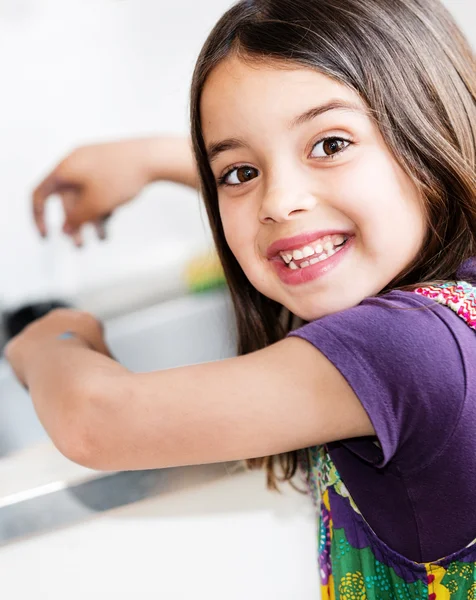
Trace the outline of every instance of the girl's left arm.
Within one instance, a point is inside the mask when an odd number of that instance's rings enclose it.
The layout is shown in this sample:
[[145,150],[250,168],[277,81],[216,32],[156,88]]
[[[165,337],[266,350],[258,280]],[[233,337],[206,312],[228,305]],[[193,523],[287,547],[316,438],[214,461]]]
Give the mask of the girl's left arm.
[[20,361],[20,350],[12,347],[9,358],[19,377],[28,387],[40,419],[57,447],[70,459],[93,469],[106,470],[133,470],[227,461],[272,455],[336,440],[374,434],[374,429],[360,402],[345,379],[327,358],[306,341],[298,338],[288,338],[265,349],[237,358],[149,373],[132,373],[113,360],[108,354],[78,340],[52,340],[37,346],[38,352],[26,352]]

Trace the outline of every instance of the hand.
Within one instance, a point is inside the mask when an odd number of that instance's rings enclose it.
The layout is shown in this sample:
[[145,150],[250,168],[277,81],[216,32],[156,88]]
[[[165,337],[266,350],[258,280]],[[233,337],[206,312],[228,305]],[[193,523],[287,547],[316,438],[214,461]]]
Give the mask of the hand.
[[81,227],[88,222],[95,226],[101,239],[105,238],[104,222],[116,208],[134,198],[151,179],[150,160],[152,139],[136,139],[116,142],[84,146],[75,150],[59,163],[49,175],[38,185],[33,194],[33,208],[35,223],[40,233],[45,237],[47,233],[45,218],[45,205],[49,195],[58,194],[62,202],[65,218],[62,232],[72,237],[77,246],[82,246]]
[[[28,367],[39,353],[43,353],[53,344],[65,344],[87,347],[106,356],[113,358],[104,340],[102,324],[90,314],[76,310],[66,309],[56,309],[41,318],[34,321],[8,343],[4,351],[5,357],[10,364],[16,376],[22,384],[26,386]],[[77,337],[65,341],[57,338],[67,331],[73,332]]]

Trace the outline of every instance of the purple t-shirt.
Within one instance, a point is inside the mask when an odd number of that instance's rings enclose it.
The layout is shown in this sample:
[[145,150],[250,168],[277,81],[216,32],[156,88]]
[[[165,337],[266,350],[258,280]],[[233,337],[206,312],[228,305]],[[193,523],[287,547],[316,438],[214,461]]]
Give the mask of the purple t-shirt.
[[476,538],[476,512],[474,508],[476,481],[476,332],[450,309],[415,293],[394,291],[384,296],[366,299],[358,306],[316,320],[291,333],[309,341],[331,361],[350,384],[372,421],[377,437],[352,439],[328,444],[329,453],[351,495],[365,518],[376,534],[390,547],[413,561],[421,562],[434,560],[463,548]]

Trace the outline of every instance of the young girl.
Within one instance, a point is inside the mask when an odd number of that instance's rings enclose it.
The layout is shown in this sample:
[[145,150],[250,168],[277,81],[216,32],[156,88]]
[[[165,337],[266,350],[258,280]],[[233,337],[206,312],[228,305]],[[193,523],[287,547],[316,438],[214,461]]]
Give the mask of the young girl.
[[266,466],[271,488],[279,478],[279,464],[287,481],[302,467],[320,514],[319,563],[324,598],[361,599],[476,598],[476,513],[473,509],[476,480],[476,287],[476,244],[476,89],[474,56],[454,22],[437,0],[245,0],[232,7],[214,28],[199,58],[192,88],[192,134],[203,196],[235,306],[239,335],[239,356],[234,359],[146,374],[129,372],[111,359],[98,321],[82,313],[58,310],[32,325],[8,346],[6,354],[20,380],[29,388],[38,414],[57,447],[73,460],[101,470],[141,469],[246,458],[251,466]]

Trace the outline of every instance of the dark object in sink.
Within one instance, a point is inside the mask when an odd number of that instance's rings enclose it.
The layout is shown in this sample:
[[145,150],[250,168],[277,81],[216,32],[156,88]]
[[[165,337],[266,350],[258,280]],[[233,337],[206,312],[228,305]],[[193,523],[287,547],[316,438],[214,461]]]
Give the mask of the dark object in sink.
[[63,301],[55,300],[52,301],[36,303],[26,305],[16,310],[8,312],[3,315],[3,324],[6,336],[8,340],[20,333],[25,327],[35,320],[44,316],[52,310],[59,308],[71,308],[71,306]]

